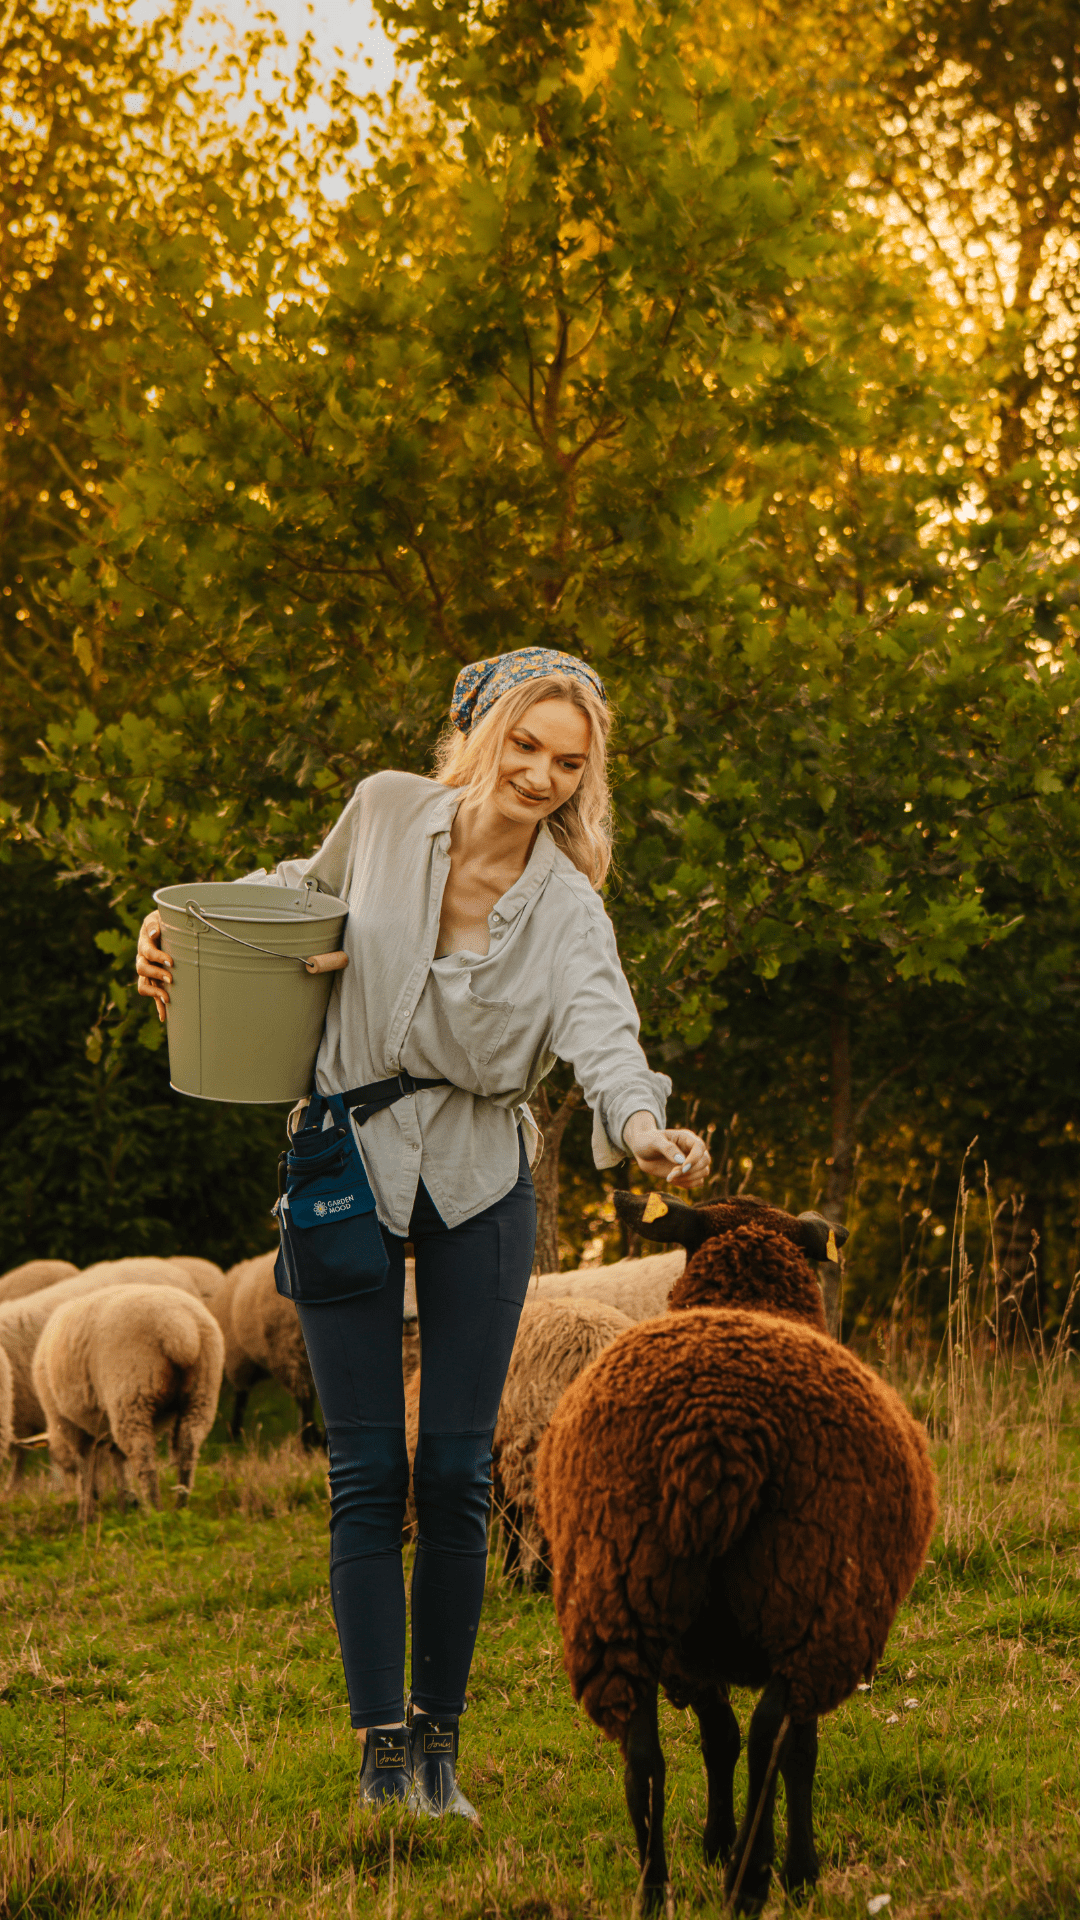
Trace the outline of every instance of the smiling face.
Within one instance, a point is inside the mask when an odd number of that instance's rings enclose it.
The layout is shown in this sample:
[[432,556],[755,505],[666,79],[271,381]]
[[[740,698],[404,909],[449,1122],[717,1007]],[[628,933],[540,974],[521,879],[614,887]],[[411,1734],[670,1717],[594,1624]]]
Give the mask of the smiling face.
[[574,793],[580,783],[590,745],[590,724],[586,714],[567,699],[550,698],[535,702],[507,732],[493,798],[499,813],[516,824],[535,823],[556,811]]

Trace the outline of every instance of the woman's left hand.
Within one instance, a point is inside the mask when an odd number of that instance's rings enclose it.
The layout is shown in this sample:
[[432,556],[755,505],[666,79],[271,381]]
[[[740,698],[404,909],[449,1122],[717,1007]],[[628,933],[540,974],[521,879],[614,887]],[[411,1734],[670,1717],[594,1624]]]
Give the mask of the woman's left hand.
[[643,1111],[633,1114],[623,1129],[623,1140],[642,1171],[651,1178],[664,1178],[668,1184],[689,1188],[698,1185],[708,1176],[711,1166],[710,1156],[704,1141],[690,1130],[674,1128],[659,1129],[652,1114]]

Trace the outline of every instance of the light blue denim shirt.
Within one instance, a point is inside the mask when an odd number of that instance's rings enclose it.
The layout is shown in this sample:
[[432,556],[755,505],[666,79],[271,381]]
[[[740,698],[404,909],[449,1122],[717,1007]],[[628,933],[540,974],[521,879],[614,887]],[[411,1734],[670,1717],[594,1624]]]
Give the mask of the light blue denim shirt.
[[350,965],[335,977],[315,1073],[320,1092],[340,1092],[406,1071],[417,1077],[445,1077],[450,1086],[421,1091],[372,1116],[357,1134],[381,1221],[395,1234],[406,1237],[420,1177],[448,1227],[459,1225],[505,1196],[518,1176],[518,1124],[536,1137],[526,1102],[557,1058],[571,1065],[593,1114],[593,1154],[599,1168],[626,1158],[621,1133],[632,1112],[646,1110],[663,1126],[671,1080],[650,1070],[638,1039],[640,1022],[619,960],[613,928],[598,895],[541,825],[525,872],[488,915],[489,951],[485,956],[460,951],[435,959],[443,893],[450,866],[450,829],[464,791],[404,772],[384,771],[363,780],[316,856],[248,877],[293,887],[307,875],[350,905],[343,941]]

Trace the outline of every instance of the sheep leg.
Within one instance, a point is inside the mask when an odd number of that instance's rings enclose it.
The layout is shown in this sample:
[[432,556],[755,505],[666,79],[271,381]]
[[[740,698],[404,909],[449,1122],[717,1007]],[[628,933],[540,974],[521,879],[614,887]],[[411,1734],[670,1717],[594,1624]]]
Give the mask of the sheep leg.
[[200,1438],[195,1426],[186,1416],[181,1415],[176,1424],[174,1435],[174,1448],[178,1473],[176,1496],[177,1507],[186,1505],[193,1486],[197,1461],[200,1449]]
[[234,1398],[232,1411],[228,1429],[228,1437],[230,1441],[238,1441],[242,1435],[242,1425],[249,1396],[249,1388],[234,1388]]
[[124,1458],[128,1484],[136,1493],[140,1501],[156,1509],[160,1507],[158,1480],[155,1452],[155,1437],[152,1425],[144,1409],[124,1409],[124,1416],[114,1420],[113,1444]]
[[113,1472],[118,1511],[124,1514],[133,1497],[128,1484],[126,1459],[122,1452],[113,1444],[110,1448],[110,1456]]
[[95,1443],[90,1436],[83,1435],[79,1446],[76,1473],[78,1500],[77,1520],[83,1528],[89,1525],[96,1495],[97,1459]]
[[300,1415],[300,1436],[304,1451],[327,1450],[326,1434],[316,1424],[314,1413],[314,1395],[308,1394],[298,1398],[297,1402]]
[[770,1882],[774,1850],[774,1808],[780,1754],[791,1732],[786,1707],[787,1683],[776,1676],[767,1686],[752,1716],[748,1737],[748,1796],[745,1816],[725,1874],[725,1894],[737,1912],[759,1913],[764,1905]]
[[781,1751],[780,1766],[786,1789],[788,1826],[787,1849],[780,1880],[785,1891],[794,1896],[818,1881],[819,1865],[814,1840],[813,1811],[813,1789],[818,1747],[817,1719],[793,1725]]
[[705,1858],[709,1864],[728,1860],[735,1840],[736,1826],[734,1807],[734,1774],[741,1747],[739,1724],[726,1694],[716,1687],[692,1702],[700,1725],[702,1753],[708,1782],[708,1807],[703,1839]]
[[655,1684],[635,1707],[629,1719],[623,1741],[625,1790],[628,1808],[635,1829],[642,1872],[633,1910],[635,1917],[656,1912],[670,1900],[663,1828],[664,1808],[665,1762],[659,1739],[657,1712],[657,1689]]

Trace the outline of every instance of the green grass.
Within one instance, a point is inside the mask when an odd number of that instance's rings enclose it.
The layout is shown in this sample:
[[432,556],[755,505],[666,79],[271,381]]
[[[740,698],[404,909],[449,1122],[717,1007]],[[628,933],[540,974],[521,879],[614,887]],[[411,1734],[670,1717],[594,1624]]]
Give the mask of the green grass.
[[[573,1706],[562,1670],[558,1632],[549,1601],[515,1595],[492,1573],[462,1738],[461,1779],[483,1815],[483,1833],[358,1817],[353,1800],[359,1748],[350,1730],[326,1585],[327,1539],[323,1469],[281,1436],[289,1421],[281,1398],[263,1389],[259,1442],[237,1449],[208,1444],[189,1511],[119,1516],[111,1499],[85,1537],[40,1465],[0,1508],[0,1920],[53,1920],[53,1916],[381,1916],[455,1915],[457,1920],[572,1920],[627,1913],[638,1878],[616,1752]],[[943,1535],[896,1625],[879,1679],[823,1723],[816,1806],[824,1879],[809,1909],[815,1915],[864,1915],[872,1895],[889,1893],[887,1916],[1080,1916],[1080,1540],[1057,1511],[1050,1535],[1032,1498],[1031,1524],[994,1524]],[[668,1834],[676,1899],[683,1912],[720,1911],[719,1885],[699,1860],[705,1789],[694,1722],[665,1706],[661,1729],[669,1766]],[[1028,1458],[1036,1486],[1045,1466],[1020,1447],[1012,1484]],[[1057,1438],[1072,1460],[1071,1426]],[[751,1701],[735,1699],[745,1729]]]

